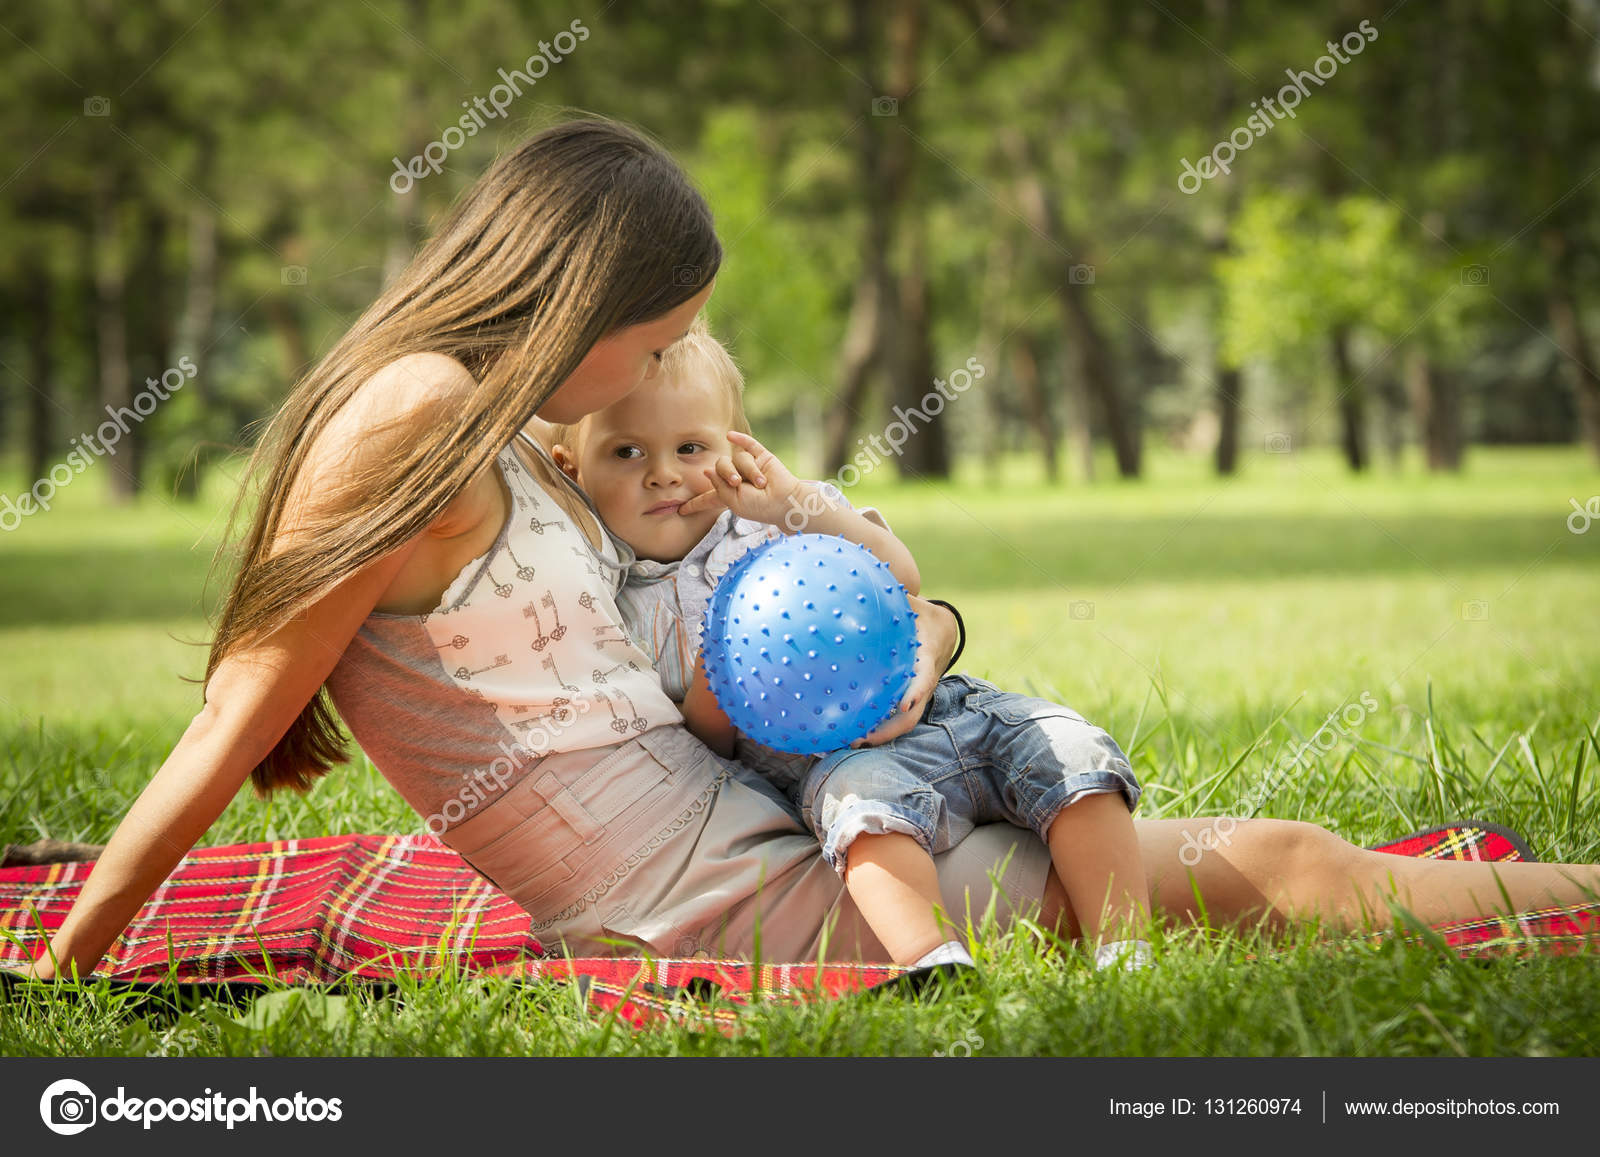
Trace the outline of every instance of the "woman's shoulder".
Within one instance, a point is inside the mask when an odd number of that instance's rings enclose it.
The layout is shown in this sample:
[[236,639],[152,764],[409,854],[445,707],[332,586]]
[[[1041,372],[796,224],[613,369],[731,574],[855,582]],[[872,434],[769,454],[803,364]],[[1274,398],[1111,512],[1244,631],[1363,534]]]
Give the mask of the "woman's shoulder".
[[428,393],[472,388],[475,384],[473,377],[461,362],[446,354],[435,352],[417,352],[401,356],[383,366],[368,382],[385,382],[392,388]]
[[290,486],[284,522],[277,537],[288,538],[301,518],[325,508],[324,497],[339,492],[373,462],[391,455],[415,439],[418,426],[463,403],[477,383],[457,359],[438,353],[415,353],[402,356],[381,367],[357,387],[314,436]]
[[439,353],[413,353],[394,359],[365,379],[331,417],[312,445],[309,465],[330,467],[337,472],[370,455],[385,455],[414,440],[419,425],[457,410],[477,386],[473,377],[457,359]]
[[419,352],[401,356],[383,366],[357,388],[339,416],[349,415],[348,421],[363,422],[373,426],[435,406],[452,406],[464,401],[476,388],[476,381],[462,363],[446,354]]

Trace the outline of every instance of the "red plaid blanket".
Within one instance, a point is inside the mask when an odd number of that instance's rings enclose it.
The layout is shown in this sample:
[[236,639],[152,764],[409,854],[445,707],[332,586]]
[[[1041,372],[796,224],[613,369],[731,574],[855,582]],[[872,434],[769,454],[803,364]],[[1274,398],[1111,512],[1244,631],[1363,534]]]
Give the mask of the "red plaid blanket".
[[[185,857],[108,951],[96,974],[127,982],[192,984],[323,984],[391,980],[400,973],[428,975],[451,969],[523,978],[580,979],[595,1007],[613,1008],[637,1024],[673,1007],[678,994],[721,991],[735,1000],[839,994],[873,985],[900,971],[890,964],[753,964],[739,961],[545,957],[524,912],[430,834],[340,836],[202,848]],[[0,968],[20,969],[37,956],[64,919],[94,865],[90,861],[0,870]]]
[[1471,860],[1493,862],[1521,861],[1536,862],[1536,858],[1521,837],[1504,827],[1479,821],[1467,821],[1423,830],[1377,846],[1370,850],[1418,858]]
[[[121,981],[199,984],[223,982],[320,984],[391,980],[399,973],[424,974],[453,969],[526,978],[579,979],[594,1003],[639,1024],[679,1006],[675,998],[684,992],[717,990],[733,1000],[839,994],[877,984],[901,971],[889,964],[762,964],[716,960],[566,959],[546,957],[528,929],[528,916],[429,834],[340,836],[197,849],[183,860],[110,949],[97,974]],[[81,862],[0,870],[0,968],[19,969],[38,955],[77,897],[93,863]],[[1575,952],[1600,942],[1600,903],[1494,919],[1452,922],[1436,931],[1463,956],[1514,951]],[[1534,858],[1515,835],[1493,825],[1470,823],[1423,831],[1378,848],[1395,854],[1494,861]]]

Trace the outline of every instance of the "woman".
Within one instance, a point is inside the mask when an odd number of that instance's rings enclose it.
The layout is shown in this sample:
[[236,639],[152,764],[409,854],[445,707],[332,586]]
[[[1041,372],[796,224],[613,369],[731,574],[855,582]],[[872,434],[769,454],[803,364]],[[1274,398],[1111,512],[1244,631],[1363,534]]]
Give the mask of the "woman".
[[[33,976],[88,971],[251,775],[258,793],[306,787],[344,758],[332,706],[387,778],[449,844],[529,910],[538,936],[582,954],[623,942],[674,955],[698,951],[776,959],[885,958],[796,817],[760,779],[715,757],[691,737],[624,631],[611,594],[629,557],[524,431],[531,421],[569,422],[618,398],[642,382],[708,299],[722,255],[706,205],[671,159],[628,128],[585,119],[542,132],[501,160],[464,195],[438,234],[288,398],[251,461],[260,492],[208,665],[204,706],[122,822]],[[1156,910],[1187,918],[1200,895],[1210,919],[1385,921],[1389,895],[1428,921],[1582,900],[1600,881],[1595,867],[1434,863],[1366,853],[1311,825],[1266,819],[1239,823],[1230,843],[1187,868],[1180,855],[1208,821],[1140,821],[1140,845]],[[1041,843],[1019,829],[991,824],[940,859],[941,887],[952,912],[986,907],[992,866],[1007,860],[1000,911],[1041,899],[1044,919],[1077,933]],[[903,711],[870,738],[880,742],[913,726],[955,645],[954,617],[920,599],[918,670]]]

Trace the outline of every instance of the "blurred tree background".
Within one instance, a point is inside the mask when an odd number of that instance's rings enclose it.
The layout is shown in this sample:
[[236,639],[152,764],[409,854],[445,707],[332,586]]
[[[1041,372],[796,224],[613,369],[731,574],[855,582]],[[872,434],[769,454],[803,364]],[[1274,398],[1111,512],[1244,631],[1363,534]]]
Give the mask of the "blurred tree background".
[[[515,141],[577,108],[621,118],[650,131],[682,160],[710,198],[727,252],[711,318],[747,370],[751,417],[810,473],[834,473],[892,420],[972,361],[984,377],[904,445],[901,476],[943,477],[959,459],[1035,454],[1052,480],[1138,475],[1155,444],[1211,456],[1225,475],[1250,455],[1337,444],[1352,470],[1386,469],[1411,454],[1434,470],[1460,469],[1473,444],[1586,441],[1600,456],[1600,216],[1600,0],[1433,0],[1382,11],[1339,0],[1290,7],[1261,0],[763,0],[632,0],[566,5],[527,0],[218,1],[31,0],[5,9],[0,124],[0,450],[27,478],[43,478],[80,437],[187,358],[198,372],[123,438],[101,466],[115,494],[193,492],[208,466],[236,448],[409,258],[454,197]],[[539,50],[559,59],[497,112],[490,92]],[[399,169],[431,147],[442,170],[404,179]]]

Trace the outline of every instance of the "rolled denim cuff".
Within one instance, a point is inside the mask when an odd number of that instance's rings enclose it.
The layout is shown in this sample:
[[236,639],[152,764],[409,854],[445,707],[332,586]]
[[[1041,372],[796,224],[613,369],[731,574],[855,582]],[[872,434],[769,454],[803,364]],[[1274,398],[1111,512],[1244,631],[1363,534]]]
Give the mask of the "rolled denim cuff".
[[1073,777],[1050,789],[1026,818],[1040,838],[1048,841],[1048,830],[1063,810],[1087,796],[1113,793],[1122,795],[1131,813],[1135,810],[1142,791],[1136,780],[1112,771],[1101,771]]
[[860,835],[904,834],[915,839],[925,852],[930,851],[932,843],[931,833],[897,813],[873,801],[865,801],[861,804],[845,808],[841,817],[821,836],[822,853],[825,860],[842,878],[847,864],[847,852],[850,845]]

